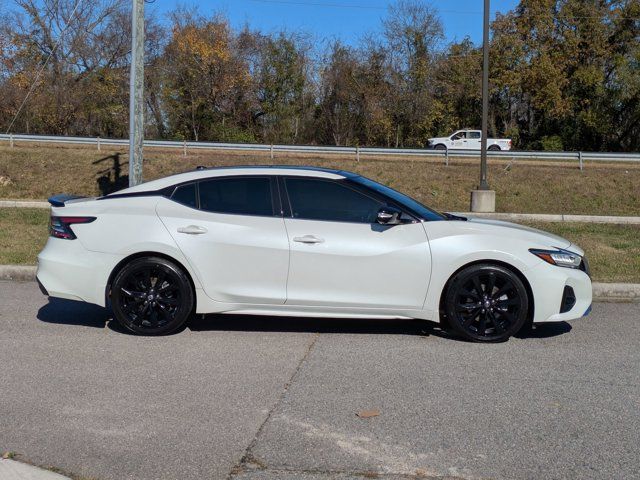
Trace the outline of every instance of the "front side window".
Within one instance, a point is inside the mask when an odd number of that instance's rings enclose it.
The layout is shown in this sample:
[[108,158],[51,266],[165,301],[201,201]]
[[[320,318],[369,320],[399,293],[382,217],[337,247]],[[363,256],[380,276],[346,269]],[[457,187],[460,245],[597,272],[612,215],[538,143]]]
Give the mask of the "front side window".
[[218,213],[263,216],[270,216],[274,214],[271,191],[271,182],[269,178],[263,177],[235,177],[231,178],[218,178],[201,181],[199,187],[200,210]]
[[457,133],[453,135],[452,140],[458,140],[462,139],[466,137],[466,132],[462,131],[463,132],[457,132]]
[[337,182],[329,180],[304,178],[287,178],[285,182],[293,217],[300,219],[319,220],[340,222],[375,223],[378,211],[383,204],[372,198]]

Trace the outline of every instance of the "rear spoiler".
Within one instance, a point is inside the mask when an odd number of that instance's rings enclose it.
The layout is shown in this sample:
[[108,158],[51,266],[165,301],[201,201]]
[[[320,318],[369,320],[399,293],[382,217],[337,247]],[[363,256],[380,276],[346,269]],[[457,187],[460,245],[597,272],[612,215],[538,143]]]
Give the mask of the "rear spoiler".
[[71,202],[77,200],[84,199],[89,200],[89,198],[75,195],[65,194],[58,194],[48,198],[48,202],[54,207],[64,207],[66,202]]

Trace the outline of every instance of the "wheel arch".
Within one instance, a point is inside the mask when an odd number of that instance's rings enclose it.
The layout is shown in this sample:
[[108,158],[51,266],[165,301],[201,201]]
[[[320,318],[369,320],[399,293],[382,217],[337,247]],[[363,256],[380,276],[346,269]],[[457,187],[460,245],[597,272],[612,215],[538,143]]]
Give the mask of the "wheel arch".
[[444,310],[444,302],[448,288],[452,280],[460,271],[471,266],[480,264],[493,265],[497,265],[506,268],[515,274],[523,283],[527,292],[527,323],[524,328],[533,321],[535,309],[535,298],[529,281],[525,275],[516,267],[506,262],[494,259],[482,259],[469,262],[461,266],[452,273],[447,280],[441,292],[438,305],[439,307],[439,316],[440,322],[445,323],[443,314]]
[[165,259],[177,265],[187,277],[190,283],[193,292],[194,304],[194,311],[196,311],[197,303],[197,292],[194,281],[191,274],[182,262],[167,254],[154,251],[141,251],[129,255],[118,262],[112,270],[109,276],[105,289],[105,305],[110,305],[110,297],[111,285],[116,276],[122,269],[126,265],[133,260],[140,258],[151,257],[157,257]]

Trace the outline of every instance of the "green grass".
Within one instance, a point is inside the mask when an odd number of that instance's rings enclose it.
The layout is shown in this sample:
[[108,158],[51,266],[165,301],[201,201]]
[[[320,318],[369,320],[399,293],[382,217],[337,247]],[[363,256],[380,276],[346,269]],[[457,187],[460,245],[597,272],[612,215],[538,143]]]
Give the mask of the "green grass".
[[35,264],[37,255],[46,242],[48,231],[49,211],[42,209],[0,208],[0,264]]
[[[527,223],[532,226],[564,237],[583,248],[586,252],[592,269],[593,280],[603,282],[619,282],[640,283],[640,226],[572,223]],[[34,265],[38,253],[46,242],[48,225],[49,211],[41,209],[3,208],[0,211],[0,264],[13,264]]]

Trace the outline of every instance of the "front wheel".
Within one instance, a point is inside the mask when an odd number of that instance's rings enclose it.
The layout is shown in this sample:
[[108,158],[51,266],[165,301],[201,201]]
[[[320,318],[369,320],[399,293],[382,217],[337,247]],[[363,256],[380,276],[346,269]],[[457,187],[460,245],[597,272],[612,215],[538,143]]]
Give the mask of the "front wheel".
[[446,292],[444,307],[448,323],[455,333],[469,340],[480,342],[495,342],[504,341],[519,331],[527,323],[528,297],[524,284],[514,272],[502,266],[487,264],[478,264],[465,268],[453,277]]
[[445,150],[448,148],[443,144],[438,144],[433,148],[436,150]]
[[164,335],[174,332],[186,323],[193,309],[194,303],[194,293],[188,278],[182,269],[167,259],[156,257],[146,257],[135,259],[122,268],[116,276],[111,287],[111,298],[114,317],[122,326],[133,333],[145,335]]

